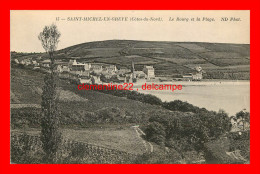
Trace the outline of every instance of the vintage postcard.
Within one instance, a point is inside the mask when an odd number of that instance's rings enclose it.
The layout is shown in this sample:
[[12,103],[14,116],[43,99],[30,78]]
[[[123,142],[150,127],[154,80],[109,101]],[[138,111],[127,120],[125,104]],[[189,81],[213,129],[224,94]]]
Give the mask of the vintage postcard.
[[11,103],[11,146],[10,164],[250,164],[250,159],[250,11],[242,10],[188,10],[184,11],[164,10],[122,10],[118,11],[108,10],[69,11],[55,10],[11,10],[10,23],[11,87],[10,91]]

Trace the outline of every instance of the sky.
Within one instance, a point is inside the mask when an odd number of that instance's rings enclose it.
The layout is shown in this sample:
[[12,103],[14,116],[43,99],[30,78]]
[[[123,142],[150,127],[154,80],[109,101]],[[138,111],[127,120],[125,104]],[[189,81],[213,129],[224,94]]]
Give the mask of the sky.
[[[117,11],[113,10],[87,11],[66,11],[56,10],[52,11],[44,10],[11,10],[10,35],[11,46],[11,51],[24,52],[45,52],[37,37],[46,25],[56,24],[61,34],[58,50],[64,48],[74,45],[87,42],[118,39],[121,40],[133,40],[156,41],[191,42],[233,43],[246,44],[250,44],[250,11],[229,11],[225,10],[221,11],[193,11],[189,10],[185,11],[174,11],[170,10],[160,11],[145,10],[135,11]],[[81,17],[82,20],[85,17],[102,17],[110,18],[110,21],[74,21],[75,17]],[[147,18],[149,21],[130,21],[132,18]],[[157,21],[149,20],[152,18],[161,18],[162,21]],[[239,21],[230,21],[231,18],[239,19]],[[215,21],[203,20],[214,18]],[[227,17],[228,21],[220,20]],[[177,17],[182,20],[176,21]],[[195,20],[200,17],[200,21]],[[122,19],[127,19],[127,21],[122,21]],[[60,20],[56,20],[58,16]],[[194,17],[194,21],[190,20]]]

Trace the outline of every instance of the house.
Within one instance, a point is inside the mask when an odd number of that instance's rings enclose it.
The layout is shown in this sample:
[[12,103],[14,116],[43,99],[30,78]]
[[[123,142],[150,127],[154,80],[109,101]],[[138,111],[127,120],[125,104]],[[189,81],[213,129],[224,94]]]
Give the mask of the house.
[[102,84],[101,79],[100,81],[100,76],[92,76],[91,78],[92,84]]
[[70,71],[69,73],[73,75],[80,76],[80,74],[83,72],[81,71]]
[[90,70],[91,68],[91,63],[85,63],[85,70]]
[[68,66],[66,65],[62,65],[62,71],[65,72],[69,72],[70,70]]
[[63,72],[69,72],[70,70],[68,67],[68,63],[65,62],[55,61],[55,68],[54,66],[55,71],[62,73]]
[[35,66],[39,66],[39,64],[36,60],[32,60],[32,64]]
[[137,78],[142,79],[147,78],[147,75],[142,71],[134,71],[134,78]]
[[26,61],[22,60],[21,59],[20,64],[24,65],[26,63],[24,62]]
[[43,61],[42,60],[41,65],[42,67],[49,68],[51,63],[51,60],[49,59],[47,59]]
[[192,80],[196,80],[194,81],[198,80],[201,80],[203,78],[202,73],[203,72],[196,72],[192,73]]
[[88,70],[84,71],[80,70],[82,71],[70,71],[71,74],[76,75],[80,77],[89,77],[90,75],[90,71]]
[[153,67],[154,66],[146,66],[143,68],[143,72],[148,76],[146,77],[150,79],[151,78],[155,78],[155,71]]
[[105,71],[105,73],[103,70],[102,74],[106,79],[110,79],[114,74],[115,73],[110,73]]
[[15,61],[15,63],[19,64],[19,63],[18,59],[13,60]]
[[182,78],[183,80],[192,81],[192,80],[195,81],[201,80],[203,78],[202,73],[203,72],[194,72],[192,73],[184,74]]
[[42,58],[41,56],[37,57],[36,56],[36,60],[40,61]]
[[182,78],[183,78],[183,80],[187,81],[191,81],[192,79],[192,73],[187,73],[189,74],[184,74]]
[[68,64],[68,68],[69,67],[71,71],[81,71],[90,70],[91,66],[91,65],[90,63],[84,64],[86,63],[80,63],[75,60],[70,60]]
[[117,78],[119,82],[125,82],[126,84],[126,77],[124,76],[125,77],[117,75]]
[[82,83],[91,84],[92,83],[91,78],[86,78],[82,77],[80,78],[79,79],[79,83],[84,84]]
[[61,73],[63,72],[63,70],[62,65],[57,65],[54,67],[54,71]]
[[105,66],[103,70],[109,73],[116,72],[119,70],[117,69],[116,65],[108,65],[106,66]]
[[195,69],[196,71],[192,73],[192,76],[193,80],[201,80],[203,77],[202,72],[203,74],[203,71],[201,67],[199,66],[198,65]]
[[130,71],[132,70],[125,68],[119,68],[121,69],[117,70],[116,74],[120,75],[124,75],[124,74],[132,72]]
[[86,71],[81,71],[81,73],[79,75],[82,77],[89,77],[90,75],[90,70],[84,70]]
[[24,60],[25,64],[25,65],[29,65],[32,64],[31,59],[26,59]]
[[[117,66],[106,66],[108,67],[103,67],[102,70],[101,74],[103,74],[106,78],[110,78],[114,75],[116,75],[117,68],[115,67]],[[99,70],[97,70],[96,73],[99,74]]]
[[93,72],[97,74],[101,74],[103,70],[103,68],[102,64],[92,64],[90,70]]

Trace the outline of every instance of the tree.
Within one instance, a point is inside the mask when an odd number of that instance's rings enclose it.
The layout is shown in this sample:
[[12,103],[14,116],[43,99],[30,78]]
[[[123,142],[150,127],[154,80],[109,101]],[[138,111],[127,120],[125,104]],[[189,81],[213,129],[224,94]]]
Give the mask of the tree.
[[152,142],[154,142],[158,144],[164,144],[165,142],[165,137],[166,135],[165,130],[166,130],[164,126],[161,124],[157,122],[152,122],[149,124],[148,125],[144,131],[146,135],[146,139]]
[[245,124],[248,123],[250,124],[250,113],[245,111],[246,110],[243,110],[237,113],[236,114],[236,118],[237,120],[242,119],[238,122],[242,122],[243,126],[243,131],[245,131]]
[[45,26],[42,32],[39,34],[38,39],[41,41],[42,45],[46,52],[47,53],[49,54],[51,62],[51,70],[53,74],[54,64],[54,57],[53,55],[55,51],[56,51],[60,36],[61,35],[57,28],[58,27],[54,24],[53,24],[49,26]]
[[61,133],[59,129],[59,114],[57,108],[57,102],[56,81],[56,77],[54,71],[54,58],[53,54],[57,47],[59,41],[60,33],[57,29],[56,25],[53,24],[49,26],[45,26],[43,30],[38,37],[41,42],[43,47],[50,57],[51,62],[50,66],[51,70],[51,73],[46,75],[44,79],[45,84],[44,84],[42,96],[42,101],[41,105],[42,109],[41,130],[41,138],[43,149],[46,155],[46,160],[51,163],[55,162],[56,158],[56,154],[60,145],[61,141]]
[[100,80],[103,82],[107,82],[107,80],[104,74],[101,74],[100,76]]
[[143,98],[145,103],[148,103],[154,105],[161,105],[162,103],[161,99],[160,99],[157,97],[153,95],[148,94],[143,96],[145,97]]

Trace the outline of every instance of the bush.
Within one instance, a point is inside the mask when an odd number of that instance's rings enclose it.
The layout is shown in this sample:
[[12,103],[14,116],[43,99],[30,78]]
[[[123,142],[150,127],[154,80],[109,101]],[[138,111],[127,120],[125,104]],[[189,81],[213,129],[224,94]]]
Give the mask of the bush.
[[152,141],[150,142],[154,142],[158,144],[164,144],[165,142],[165,138],[166,134],[165,131],[165,127],[161,124],[157,122],[153,122],[149,124],[144,131],[146,135],[147,140]]
[[228,138],[230,141],[230,146],[229,151],[241,150],[240,151],[242,156],[246,158],[248,161],[250,158],[250,132],[248,131],[244,131],[246,132],[241,132],[242,134],[237,133],[239,132],[232,132],[228,134]]
[[204,144],[212,140],[217,139],[222,135],[230,131],[231,127],[229,118],[227,114],[222,111],[218,113],[214,112],[203,112],[201,111],[196,114],[191,113],[173,112],[169,113],[163,112],[156,112],[151,115],[149,122],[144,129],[146,136],[147,140],[154,142],[158,144],[164,144],[168,147],[174,148],[181,154],[186,151],[197,150],[195,151],[199,152],[204,150]]
[[164,102],[162,106],[167,109],[174,111],[188,112],[192,112],[197,113],[199,110],[199,108],[190,104],[189,103],[178,100],[173,100],[175,101],[168,102]]
[[204,144],[204,156],[207,164],[241,164],[244,162],[240,160],[227,155],[226,152],[228,152],[230,143],[228,139],[226,138],[222,138]]
[[144,103],[146,103],[154,105],[161,105],[162,103],[162,102],[158,97],[148,94],[149,95],[144,95],[143,100]]

